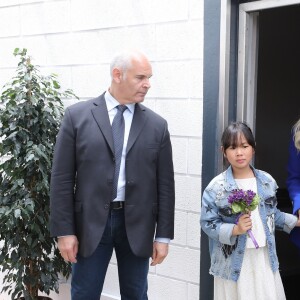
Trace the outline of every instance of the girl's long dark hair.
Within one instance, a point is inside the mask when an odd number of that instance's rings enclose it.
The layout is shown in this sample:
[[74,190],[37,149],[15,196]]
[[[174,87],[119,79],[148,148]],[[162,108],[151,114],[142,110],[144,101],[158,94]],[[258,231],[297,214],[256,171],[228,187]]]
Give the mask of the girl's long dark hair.
[[254,150],[256,147],[256,145],[254,137],[252,131],[248,125],[244,122],[236,121],[238,122],[233,122],[225,128],[225,129],[222,135],[221,142],[224,151],[231,146],[235,147],[239,144],[241,136],[242,135],[244,136],[248,144],[252,146]]

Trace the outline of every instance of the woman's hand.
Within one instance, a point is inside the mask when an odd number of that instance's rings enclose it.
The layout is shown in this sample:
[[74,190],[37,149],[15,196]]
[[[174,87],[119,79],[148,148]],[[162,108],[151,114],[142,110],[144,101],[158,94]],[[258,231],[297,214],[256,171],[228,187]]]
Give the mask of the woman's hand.
[[296,224],[296,227],[300,227],[300,209],[298,209],[298,220]]
[[244,234],[249,230],[252,228],[252,222],[250,216],[250,214],[244,214],[240,216],[237,223],[233,228],[232,235],[235,236]]

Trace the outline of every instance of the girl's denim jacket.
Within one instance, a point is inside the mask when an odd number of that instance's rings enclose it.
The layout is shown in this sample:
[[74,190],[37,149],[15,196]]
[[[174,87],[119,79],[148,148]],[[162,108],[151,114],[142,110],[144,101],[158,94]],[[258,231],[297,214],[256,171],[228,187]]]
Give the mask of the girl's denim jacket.
[[[200,222],[203,230],[209,237],[209,248],[211,260],[210,274],[226,279],[237,281],[240,274],[246,243],[247,235],[232,236],[232,231],[238,216],[232,213],[228,201],[228,197],[233,190],[238,188],[233,177],[232,169],[230,166],[226,171],[220,174],[213,179],[206,188],[203,193],[202,201],[201,218]],[[273,273],[278,269],[279,265],[276,252],[275,237],[274,235],[275,229],[284,231],[288,233],[293,229],[298,219],[293,215],[281,212],[277,207],[276,191],[278,187],[272,176],[265,172],[251,167],[257,180],[257,191],[260,198],[259,207],[259,212],[263,223],[271,266]]]

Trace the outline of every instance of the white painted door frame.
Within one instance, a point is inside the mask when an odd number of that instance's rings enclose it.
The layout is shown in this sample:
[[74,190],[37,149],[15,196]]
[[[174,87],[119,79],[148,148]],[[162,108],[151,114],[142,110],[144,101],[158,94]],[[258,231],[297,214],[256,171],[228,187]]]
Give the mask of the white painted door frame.
[[238,48],[238,66],[237,89],[237,119],[245,121],[255,130],[256,93],[257,73],[258,26],[258,21],[259,11],[268,9],[300,4],[300,0],[262,0],[241,4],[239,6],[239,25]]

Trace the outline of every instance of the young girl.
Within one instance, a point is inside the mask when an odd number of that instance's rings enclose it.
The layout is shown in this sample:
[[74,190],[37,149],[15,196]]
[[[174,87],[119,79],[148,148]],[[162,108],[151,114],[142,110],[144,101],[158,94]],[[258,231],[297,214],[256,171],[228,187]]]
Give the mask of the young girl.
[[[211,261],[210,274],[214,275],[214,300],[249,300],[266,299],[279,300],[286,299],[278,268],[279,264],[277,258],[274,232],[275,228],[289,233],[296,226],[300,226],[300,222],[295,215],[284,213],[277,209],[276,193],[277,185],[272,176],[265,172],[256,169],[250,164],[255,152],[255,141],[251,130],[245,123],[235,122],[227,127],[222,136],[222,149],[224,156],[228,161],[230,165],[228,169],[214,178],[204,190],[202,201],[201,220],[201,226],[203,230],[209,237],[209,241]],[[259,205],[250,213],[241,215],[233,213],[228,198],[237,189],[250,190],[259,196]],[[257,248],[247,233],[250,228],[259,247]]]

